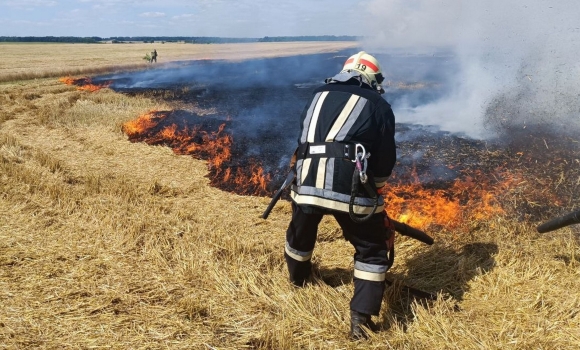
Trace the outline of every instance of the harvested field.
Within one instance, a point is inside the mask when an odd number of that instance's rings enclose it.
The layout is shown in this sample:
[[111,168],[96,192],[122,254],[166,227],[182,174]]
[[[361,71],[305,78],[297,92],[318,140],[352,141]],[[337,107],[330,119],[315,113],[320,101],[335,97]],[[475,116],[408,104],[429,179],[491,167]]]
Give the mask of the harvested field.
[[[291,213],[288,201],[280,201],[267,221],[259,218],[269,201],[267,197],[235,194],[235,190],[212,185],[212,155],[174,151],[175,144],[130,138],[127,127],[152,111],[166,111],[177,119],[185,114],[206,120],[208,128],[218,128],[221,103],[203,105],[215,96],[210,93],[203,99],[187,86],[127,91],[111,85],[86,90],[59,80],[63,75],[97,72],[93,60],[107,61],[97,69],[118,71],[114,60],[91,50],[73,53],[68,45],[50,45],[52,52],[69,51],[71,70],[50,66],[55,57],[36,55],[36,47],[19,46],[21,61],[29,63],[25,72],[18,67],[0,67],[0,158],[0,304],[0,349],[106,348],[129,349],[574,349],[580,346],[580,307],[579,228],[575,225],[539,236],[535,229],[538,223],[578,207],[578,139],[568,135],[552,142],[531,143],[558,152],[547,168],[534,165],[547,160],[523,144],[491,145],[447,135],[441,138],[413,125],[400,125],[401,134],[413,138],[401,139],[400,160],[392,185],[409,184],[413,171],[429,187],[398,187],[399,196],[390,200],[417,203],[426,214],[441,213],[441,207],[427,210],[437,199],[451,205],[460,202],[461,220],[417,223],[436,239],[430,248],[403,236],[397,236],[397,259],[387,278],[394,282],[388,287],[379,321],[382,329],[367,341],[353,342],[348,339],[348,305],[352,292],[352,249],[333,220],[323,220],[314,254],[314,282],[301,290],[288,284],[283,255],[284,233]],[[202,45],[196,54],[175,51],[175,60],[202,58],[240,59],[339,51],[351,43],[303,44],[287,45]],[[471,180],[458,176],[466,186],[494,177],[487,192],[477,192],[480,199],[493,194],[490,211],[474,199],[458,202],[454,197],[483,187],[466,187],[450,194],[455,183],[429,175],[415,160],[419,150],[431,168],[453,161],[463,164],[456,174],[469,173]],[[138,56],[149,43],[113,46],[123,57]],[[438,295],[434,302],[411,295],[405,285]],[[417,82],[393,81],[392,86],[404,89],[424,87]],[[160,62],[167,58],[166,45],[157,47]],[[24,81],[30,68],[39,79]],[[491,170],[503,166],[503,179]],[[119,59],[118,65],[133,63]]]
[[94,44],[58,44],[36,43],[27,44],[13,43],[0,43],[0,47],[3,57],[0,63],[0,82],[71,75],[91,74],[115,71],[124,71],[132,69],[143,69],[151,65],[142,58],[147,54],[156,49],[159,55],[157,65],[176,61],[210,59],[244,59],[260,57],[288,56],[311,53],[330,52],[340,49],[355,47],[356,43],[349,42],[304,42],[302,43],[262,43],[240,44],[210,44],[158,43]]

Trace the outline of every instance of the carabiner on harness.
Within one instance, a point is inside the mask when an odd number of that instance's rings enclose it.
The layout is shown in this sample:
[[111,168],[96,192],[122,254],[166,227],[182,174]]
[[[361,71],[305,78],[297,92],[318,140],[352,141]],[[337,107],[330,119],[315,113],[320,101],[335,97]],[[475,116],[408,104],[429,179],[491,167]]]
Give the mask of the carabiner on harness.
[[[368,221],[375,213],[379,202],[379,198],[375,190],[367,183],[368,177],[366,173],[368,164],[368,159],[370,156],[370,151],[368,154],[362,144],[355,144],[355,158],[353,161],[355,164],[355,169],[353,173],[353,179],[351,191],[351,195],[349,205],[349,216],[354,222],[361,223]],[[370,195],[374,202],[370,213],[362,218],[355,215],[354,210],[355,201],[359,186],[359,182],[362,183],[368,195]]]
[[368,163],[368,158],[370,157],[370,153],[371,152],[367,153],[365,148],[362,144],[358,143],[355,146],[355,160],[352,161],[356,163],[356,168],[359,172],[359,176],[361,184],[366,184],[368,178],[366,174]]

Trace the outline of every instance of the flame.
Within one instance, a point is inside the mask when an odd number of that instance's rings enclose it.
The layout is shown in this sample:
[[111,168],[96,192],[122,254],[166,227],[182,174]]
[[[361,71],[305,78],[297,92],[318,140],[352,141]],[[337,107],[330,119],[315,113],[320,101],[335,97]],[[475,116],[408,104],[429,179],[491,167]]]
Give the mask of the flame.
[[129,139],[133,139],[137,138],[142,135],[146,131],[151,129],[155,127],[165,116],[160,112],[154,110],[140,116],[136,119],[125,123],[122,126],[122,131],[128,135]]
[[232,153],[233,137],[224,131],[227,124],[221,124],[216,131],[210,132],[203,130],[198,126],[191,128],[185,127],[181,129],[175,123],[164,126],[170,112],[157,111],[153,110],[142,115],[137,118],[122,125],[122,131],[128,136],[130,141],[143,141],[149,144],[163,144],[172,148],[173,152],[177,154],[188,155],[207,160],[211,185],[231,190],[241,194],[262,195],[268,194],[267,186],[271,179],[270,175],[265,173],[259,161],[251,159],[248,166],[232,166]]
[[417,180],[412,183],[388,185],[381,191],[385,199],[387,213],[395,219],[421,229],[427,229],[432,226],[446,227],[451,229],[466,225],[476,221],[489,219],[495,215],[504,214],[505,211],[501,204],[502,195],[515,187],[519,177],[502,169],[496,169],[497,176],[492,180],[480,173],[476,173],[471,176],[458,177],[451,185],[444,189],[436,188],[428,188]]
[[71,77],[62,77],[64,78],[60,78],[59,81],[67,85],[74,85],[76,80]]
[[[388,214],[397,220],[423,230],[442,228],[454,229],[465,228],[476,223],[505,213],[507,209],[502,206],[506,201],[507,196],[525,192],[525,176],[503,168],[499,167],[495,169],[488,169],[485,173],[475,170],[459,170],[459,176],[453,181],[435,185],[421,183],[415,169],[412,173],[411,180],[393,177],[383,191]],[[271,184],[274,174],[265,171],[260,160],[240,153],[234,146],[234,138],[226,132],[227,121],[217,126],[215,130],[203,130],[201,125],[181,127],[171,121],[172,111],[158,111],[154,110],[143,114],[136,119],[122,125],[122,129],[131,141],[167,145],[177,154],[188,155],[207,160],[210,185],[239,194],[254,195],[270,195],[273,191],[268,187],[276,184]]]
[[67,85],[76,85],[78,90],[83,91],[94,92],[100,90],[100,89],[109,87],[112,83],[111,81],[100,84],[93,84],[91,79],[87,77],[80,78],[64,77],[59,79],[59,81]]
[[261,190],[266,193],[266,186],[270,179],[270,175],[264,174],[263,168],[257,164],[253,164],[250,168],[250,175],[248,179],[242,174],[238,171],[234,180],[233,181],[235,184],[240,186],[249,185],[257,190]]
[[254,159],[250,159],[249,161],[254,163],[246,167],[236,167],[235,171],[232,167],[225,167],[223,170],[218,168],[211,172],[211,185],[215,186],[241,194],[252,195],[269,195],[270,192],[267,187],[271,180],[271,175],[266,173],[260,163]]

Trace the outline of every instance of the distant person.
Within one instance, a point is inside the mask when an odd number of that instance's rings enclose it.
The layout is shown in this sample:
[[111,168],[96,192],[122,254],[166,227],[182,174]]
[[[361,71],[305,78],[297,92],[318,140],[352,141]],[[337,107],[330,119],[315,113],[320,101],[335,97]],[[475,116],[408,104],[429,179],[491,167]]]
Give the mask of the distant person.
[[311,259],[317,237],[318,226],[324,215],[332,215],[340,226],[344,237],[354,248],[354,294],[350,302],[350,336],[354,339],[367,338],[365,327],[374,331],[377,327],[371,320],[371,315],[379,315],[385,288],[385,274],[392,264],[391,247],[395,232],[385,227],[384,199],[378,192],[385,184],[396,162],[395,133],[395,118],[390,105],[381,95],[384,91],[381,84],[384,79],[378,61],[372,56],[362,51],[347,59],[341,71],[333,77],[325,80],[326,84],[315,89],[301,116],[297,150],[294,156],[295,162],[292,166],[295,177],[291,187],[292,217],[286,232],[285,257],[291,283],[302,287],[311,275]]
[[151,63],[156,62],[157,62],[157,52],[155,48],[151,53]]

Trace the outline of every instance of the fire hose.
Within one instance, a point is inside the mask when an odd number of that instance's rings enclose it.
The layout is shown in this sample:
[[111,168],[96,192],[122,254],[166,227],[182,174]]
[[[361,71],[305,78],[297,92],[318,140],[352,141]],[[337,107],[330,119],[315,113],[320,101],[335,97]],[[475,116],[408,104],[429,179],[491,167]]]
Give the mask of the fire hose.
[[551,220],[542,224],[537,227],[537,231],[540,233],[544,233],[556,230],[573,224],[580,223],[580,210],[573,212],[568,214]]
[[432,245],[434,243],[434,239],[424,232],[418,229],[412,227],[404,223],[393,220],[391,217],[390,220],[394,226],[394,230],[402,235],[407,236],[414,239],[424,243],[428,245]]

